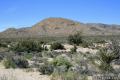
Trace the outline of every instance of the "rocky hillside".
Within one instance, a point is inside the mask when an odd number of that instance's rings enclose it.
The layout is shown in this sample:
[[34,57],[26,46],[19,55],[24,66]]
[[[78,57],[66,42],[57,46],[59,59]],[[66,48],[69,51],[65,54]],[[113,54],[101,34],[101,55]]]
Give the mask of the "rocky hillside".
[[45,19],[40,22],[39,22],[31,27],[27,28],[23,28],[19,29],[10,28],[0,33],[0,37],[9,38],[27,37],[44,37],[42,36],[47,37],[47,36],[51,37],[49,36],[56,37],[60,37],[67,36],[71,34],[73,34],[77,32],[82,32],[84,36],[85,35],[94,35],[92,36],[97,35],[119,35],[120,33],[120,25],[112,25],[97,23],[82,23],[75,21],[67,19],[61,18],[49,18]]

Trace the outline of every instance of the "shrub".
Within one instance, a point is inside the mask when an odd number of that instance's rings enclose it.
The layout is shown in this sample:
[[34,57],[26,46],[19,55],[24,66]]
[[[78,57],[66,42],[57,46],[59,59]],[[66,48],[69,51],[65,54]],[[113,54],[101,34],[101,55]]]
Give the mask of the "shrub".
[[77,48],[74,44],[74,47],[70,49],[72,54],[76,52],[77,52]]
[[15,68],[16,66],[12,59],[5,59],[3,62],[3,64],[5,67],[6,68]]
[[47,74],[48,75],[52,74],[54,70],[53,66],[48,63],[45,64],[41,65],[40,64],[38,71],[42,73],[43,74]]
[[68,70],[72,65],[65,57],[59,56],[55,58],[52,63],[55,67],[60,66],[65,66]]
[[24,57],[27,59],[32,59],[33,55],[29,53],[25,54],[24,53]]
[[28,62],[25,58],[21,57],[15,57],[13,60],[16,66],[16,67],[21,68],[28,68],[29,64]]
[[64,46],[61,44],[57,42],[55,42],[51,44],[51,50],[64,49]]
[[56,56],[61,55],[61,53],[53,51],[43,51],[42,53],[42,57],[46,57],[53,58],[58,57]]
[[3,65],[4,63],[5,68],[28,68],[28,64],[29,65],[27,60],[22,57],[11,57],[13,58],[8,58],[4,60]]
[[3,42],[5,43],[0,43],[0,47],[7,47],[7,43]]
[[78,45],[82,43],[82,38],[80,33],[76,33],[78,34],[71,35],[68,37],[68,41],[70,44],[74,44]]
[[112,45],[110,45],[109,49],[110,47],[110,51],[111,49],[114,54],[116,59],[119,59],[120,57],[120,44],[119,46],[120,43],[118,41],[114,40],[112,40]]
[[107,42],[104,40],[97,40],[96,43],[100,43],[103,44]]
[[53,58],[55,56],[54,53],[53,53],[49,51],[44,51],[40,54],[42,54],[42,57],[46,57]]
[[39,42],[34,41],[30,40],[22,40],[24,41],[19,41],[17,44],[13,45],[12,46],[10,49],[17,52],[27,52],[25,51],[29,52],[34,51],[40,52],[44,49],[41,47],[41,43]]
[[44,49],[46,51],[50,50],[45,46]]
[[0,55],[0,63],[3,59],[3,56]]
[[83,43],[81,45],[82,47],[87,48],[90,46],[92,46],[92,43],[91,42],[83,41]]

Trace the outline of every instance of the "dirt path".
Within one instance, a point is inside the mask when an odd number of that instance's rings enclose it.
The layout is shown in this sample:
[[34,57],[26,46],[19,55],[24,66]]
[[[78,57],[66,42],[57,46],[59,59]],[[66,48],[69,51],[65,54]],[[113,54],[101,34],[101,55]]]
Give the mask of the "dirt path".
[[[0,69],[0,78],[8,78],[6,79],[8,80],[12,80],[10,79],[15,80],[50,80],[49,77],[49,76],[44,75],[40,75],[39,72],[26,72],[20,69]],[[1,80],[2,79],[0,79],[0,80]]]
[[4,68],[0,62],[0,80],[50,80],[50,77],[46,75],[40,75],[40,73],[35,71],[36,72],[26,72],[26,70],[18,69],[4,69]]

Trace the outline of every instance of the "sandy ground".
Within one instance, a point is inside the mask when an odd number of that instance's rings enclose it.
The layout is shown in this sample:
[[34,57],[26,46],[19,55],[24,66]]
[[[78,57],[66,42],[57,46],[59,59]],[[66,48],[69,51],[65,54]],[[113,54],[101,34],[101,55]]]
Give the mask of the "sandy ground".
[[[96,49],[84,48],[80,46],[77,47],[77,52],[81,52],[84,53],[89,52],[93,54],[94,54],[99,50]],[[64,45],[65,49],[68,51],[70,51],[71,48],[73,48],[73,45],[65,44]]]
[[86,48],[80,47],[78,47],[77,52],[81,52],[84,53],[89,52],[93,54],[97,53],[99,51],[95,49]]
[[26,70],[18,69],[4,69],[4,68],[0,62],[0,80],[50,80],[50,77],[46,75],[40,75],[40,73],[36,71],[34,72],[30,71],[32,72],[27,72]]

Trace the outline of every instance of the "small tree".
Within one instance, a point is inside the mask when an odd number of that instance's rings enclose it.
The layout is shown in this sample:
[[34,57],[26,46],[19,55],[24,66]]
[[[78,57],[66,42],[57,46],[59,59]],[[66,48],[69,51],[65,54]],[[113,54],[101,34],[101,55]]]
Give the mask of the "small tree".
[[70,44],[74,44],[78,45],[82,43],[82,38],[80,33],[75,33],[77,34],[71,35],[68,37],[68,41]]

